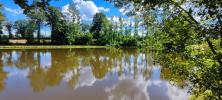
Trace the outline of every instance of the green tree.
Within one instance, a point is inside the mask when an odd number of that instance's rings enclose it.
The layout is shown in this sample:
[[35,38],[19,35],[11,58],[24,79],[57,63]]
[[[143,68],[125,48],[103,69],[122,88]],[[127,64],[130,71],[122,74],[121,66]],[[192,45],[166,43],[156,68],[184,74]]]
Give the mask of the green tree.
[[[147,15],[147,11],[157,10],[157,9],[161,8],[165,10],[170,11],[166,9],[168,9],[173,7],[174,10],[173,11],[172,9],[170,13],[178,15],[178,13],[183,13],[183,15],[190,24],[191,25],[193,25],[199,32],[197,33],[202,34],[199,36],[203,36],[208,44],[212,52],[215,56],[220,56],[222,54],[217,52],[219,51],[214,47],[214,45],[210,39],[212,38],[215,39],[219,37],[222,38],[221,33],[220,35],[221,31],[218,27],[220,27],[222,24],[221,20],[222,16],[222,14],[220,10],[218,9],[222,8],[222,5],[220,1],[215,1],[211,0],[207,1],[203,0],[199,1],[191,1],[192,5],[194,5],[194,7],[187,10],[181,6],[188,2],[189,1],[183,1],[185,0],[179,1],[170,0],[158,1],[158,0],[154,2],[150,1],[146,1],[144,2],[141,0],[116,0],[115,3],[116,6],[121,8],[122,7],[132,2],[134,2],[134,5],[135,9],[131,11],[135,12],[135,10],[139,10],[143,13]],[[201,23],[194,18],[195,15],[202,16],[202,22],[206,22],[210,20],[212,21],[216,21],[216,23],[211,23],[211,25],[207,24],[208,25],[202,25],[202,23]],[[198,12],[200,13],[195,14],[194,9],[195,11],[195,7],[202,9]],[[222,67],[222,62],[221,60],[222,58],[219,58],[217,57],[217,61]],[[203,6],[207,6],[205,7],[203,9]],[[209,10],[207,13],[206,10]],[[109,1],[111,0],[107,0],[105,1]],[[155,18],[157,19],[156,15]],[[179,10],[179,12],[176,11]],[[198,38],[203,38],[201,37],[200,37]]]
[[66,37],[68,41],[68,44],[73,45],[71,44],[75,44],[76,40],[77,42],[76,38],[79,37],[81,33],[80,32],[80,28],[78,24],[73,22],[71,23],[69,23],[68,28],[67,37]]
[[90,28],[90,25],[85,23],[81,23],[80,25],[81,31],[82,32],[84,33],[89,32]]
[[33,35],[36,30],[37,30],[37,26],[36,26],[35,22],[33,22],[29,20],[19,20],[15,22],[14,27],[17,31],[16,30],[16,34],[20,34],[22,38],[23,38],[27,39],[29,43],[32,42],[34,41],[32,41],[33,39]]
[[25,14],[29,17],[36,23],[38,27],[36,28],[38,28],[37,33],[38,41],[40,44],[41,29],[41,25],[42,25],[45,20],[46,22],[47,16],[47,8],[49,5],[49,1],[51,0],[34,0],[30,1],[33,3],[29,4],[27,0],[14,0],[14,2],[20,6],[24,11],[24,15]]
[[138,32],[139,24],[139,16],[135,15],[134,18],[134,36],[137,37],[139,36]]
[[121,34],[125,34],[123,33],[124,31],[124,19],[121,17],[117,18],[119,19],[119,33]]
[[93,35],[93,39],[95,39],[96,44],[101,45],[103,45],[108,44],[107,35],[109,30],[109,26],[110,24],[108,20],[104,14],[102,13],[97,13],[93,18],[92,28],[91,26],[90,31]]
[[19,20],[15,22],[14,27],[17,31],[16,30],[16,34],[20,34],[22,38],[25,38],[26,33],[25,35],[25,33],[27,26],[28,21],[26,20]]
[[[195,67],[190,69],[195,69],[195,71],[193,70],[189,73],[191,77],[193,85],[193,93],[197,95],[203,94],[207,97],[211,99],[216,99],[221,100],[222,91],[221,93],[222,86],[221,83],[222,78],[220,73],[222,73],[222,51],[221,47],[222,43],[222,35],[221,29],[222,23],[221,18],[222,20],[222,14],[220,9],[222,8],[222,4],[221,0],[199,0],[195,1],[191,0],[181,0],[177,1],[173,0],[115,0],[115,5],[120,8],[124,6],[129,4],[133,4],[135,9],[132,10],[132,12],[138,11],[143,14],[144,18],[147,28],[152,27],[154,32],[153,36],[155,40],[163,39],[162,43],[165,49],[176,51],[180,51],[187,56],[192,58],[192,61],[195,61]],[[194,46],[192,42],[199,41],[202,43],[194,43],[199,47],[204,48],[203,53],[198,52],[194,51],[184,50],[188,47],[193,48],[198,48]],[[166,16],[159,15],[162,11]],[[191,42],[189,42],[193,35],[195,36]],[[207,47],[200,44],[209,45]],[[190,6],[183,7],[188,4]],[[111,0],[105,0],[108,1],[113,1]]]
[[48,15],[49,19],[48,19],[50,26],[51,24],[51,32],[52,34],[51,33],[52,43],[55,44],[67,44],[67,40],[66,36],[67,30],[67,23],[64,19],[63,21],[62,13],[56,8],[51,6],[47,9],[49,9],[49,17]]

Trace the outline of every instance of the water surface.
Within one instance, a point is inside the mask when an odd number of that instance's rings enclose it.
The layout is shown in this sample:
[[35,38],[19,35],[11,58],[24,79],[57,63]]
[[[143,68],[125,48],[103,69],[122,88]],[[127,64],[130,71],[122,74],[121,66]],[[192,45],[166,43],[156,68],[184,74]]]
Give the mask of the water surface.
[[[135,49],[112,50],[108,49],[59,49],[61,50],[52,49],[50,50],[1,50],[0,53],[1,60],[0,61],[0,100],[187,100],[189,95],[186,88],[171,83],[175,82],[169,81],[170,75],[166,69],[155,63],[152,53],[145,53]],[[166,74],[169,79],[166,79]]]

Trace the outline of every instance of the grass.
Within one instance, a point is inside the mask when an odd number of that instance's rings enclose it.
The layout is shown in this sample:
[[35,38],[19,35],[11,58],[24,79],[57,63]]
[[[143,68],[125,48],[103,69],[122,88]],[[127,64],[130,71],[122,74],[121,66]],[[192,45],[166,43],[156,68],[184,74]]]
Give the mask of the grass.
[[85,45],[87,46],[73,45],[29,45],[31,46],[27,45],[6,45],[4,46],[0,46],[0,50],[3,49],[62,49],[77,48],[110,48],[110,46],[91,46]]

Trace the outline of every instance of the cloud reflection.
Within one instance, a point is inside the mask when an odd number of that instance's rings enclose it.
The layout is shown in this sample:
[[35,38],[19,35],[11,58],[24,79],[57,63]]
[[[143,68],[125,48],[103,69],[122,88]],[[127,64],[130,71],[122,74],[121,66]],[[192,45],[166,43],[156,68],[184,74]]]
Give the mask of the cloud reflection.
[[[75,85],[75,89],[82,87],[89,86],[94,86],[92,85],[96,82],[96,78],[94,76],[90,67],[84,67],[86,68],[82,68],[80,71],[80,76],[78,78],[77,84],[72,84]],[[67,82],[71,81],[74,76],[76,75],[77,71],[78,70],[74,70],[72,71],[68,71],[64,76],[64,80]]]
[[[53,50],[49,51],[45,50],[41,51],[20,51],[4,52],[0,53],[2,58],[3,71],[8,74],[7,79],[14,77],[20,76],[29,81],[30,87],[26,85],[24,89],[28,89],[28,91],[31,86],[33,94],[39,95],[33,92],[44,93],[49,93],[55,92],[60,95],[69,96],[78,98],[84,98],[83,94],[86,95],[91,95],[90,99],[101,97],[106,98],[110,100],[187,100],[189,95],[186,90],[180,88],[171,84],[166,80],[162,80],[163,72],[161,74],[161,67],[153,65],[151,56],[147,54],[138,52],[134,50],[121,52],[115,52],[111,53],[107,50],[91,49],[90,50],[82,49],[64,50],[62,51]],[[23,80],[17,81],[18,83],[22,83]],[[71,87],[69,90],[67,86]],[[12,89],[12,91],[18,91],[13,89]],[[77,99],[80,100],[86,100],[84,99]],[[4,85],[6,83],[1,83]]]
[[163,80],[160,79],[160,67],[154,67],[152,68],[151,79],[147,80],[147,81],[142,78],[141,74],[135,79],[131,79],[128,77],[123,77],[115,84],[112,87],[108,88],[105,89],[107,93],[109,96],[109,100],[187,100],[189,96],[189,95],[186,90],[182,89],[179,88],[171,84],[167,81]]

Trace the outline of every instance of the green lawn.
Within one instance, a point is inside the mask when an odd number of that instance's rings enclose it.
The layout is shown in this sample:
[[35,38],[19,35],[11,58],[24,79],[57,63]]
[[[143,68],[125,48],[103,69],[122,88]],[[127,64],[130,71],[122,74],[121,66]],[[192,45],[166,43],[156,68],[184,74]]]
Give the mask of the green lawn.
[[30,46],[26,45],[9,45],[5,46],[0,46],[0,49],[59,49],[74,48],[110,48],[110,46],[87,46],[73,45],[34,45]]

